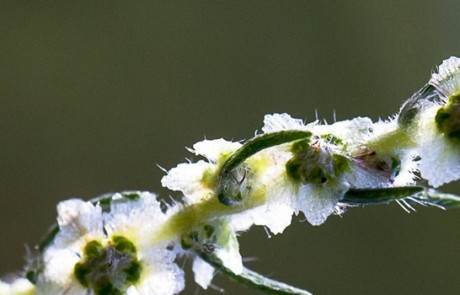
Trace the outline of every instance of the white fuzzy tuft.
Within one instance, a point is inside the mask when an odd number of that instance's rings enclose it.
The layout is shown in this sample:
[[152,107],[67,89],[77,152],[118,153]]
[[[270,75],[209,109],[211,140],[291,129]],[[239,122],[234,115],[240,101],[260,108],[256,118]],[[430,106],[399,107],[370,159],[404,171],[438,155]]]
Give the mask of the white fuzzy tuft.
[[437,88],[440,93],[447,99],[452,96],[460,94],[460,58],[452,56],[448,59],[444,60],[442,64],[438,68],[438,73],[433,73],[429,83]]

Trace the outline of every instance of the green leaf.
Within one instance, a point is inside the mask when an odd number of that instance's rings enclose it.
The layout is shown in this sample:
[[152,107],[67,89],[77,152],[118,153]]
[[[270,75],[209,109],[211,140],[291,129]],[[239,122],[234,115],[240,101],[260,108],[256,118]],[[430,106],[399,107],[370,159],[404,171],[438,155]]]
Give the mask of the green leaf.
[[348,205],[368,205],[386,203],[398,200],[402,200],[411,201],[423,205],[429,205],[444,209],[449,209],[460,208],[460,196],[446,193],[443,193],[433,189],[416,186],[409,186],[405,187],[377,188],[355,189],[350,189],[344,196],[341,202]]
[[341,202],[350,205],[366,205],[386,203],[393,201],[410,197],[425,190],[425,187],[413,186],[406,186],[404,187],[375,188],[352,189],[348,190]]
[[220,172],[221,175],[227,175],[234,169],[251,156],[264,149],[278,145],[290,142],[301,139],[306,139],[310,137],[312,133],[308,131],[294,130],[288,131],[282,131],[260,135],[253,138],[249,140],[240,148],[231,155],[226,161],[223,165]]

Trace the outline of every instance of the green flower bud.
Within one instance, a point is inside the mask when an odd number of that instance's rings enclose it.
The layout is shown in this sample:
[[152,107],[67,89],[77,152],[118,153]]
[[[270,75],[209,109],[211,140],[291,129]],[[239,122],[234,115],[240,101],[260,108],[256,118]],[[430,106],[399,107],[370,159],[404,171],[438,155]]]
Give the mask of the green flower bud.
[[456,95],[450,97],[448,104],[440,108],[437,112],[435,117],[436,125],[439,131],[443,133],[447,136],[452,139],[460,140],[460,95]]
[[[328,147],[322,147],[318,141],[310,144],[309,140],[302,140],[292,144],[291,152],[295,155],[286,163],[286,170],[288,175],[294,180],[304,184],[310,183],[323,184],[338,177],[341,173],[347,169],[349,165],[349,161],[346,157],[336,153],[331,152]],[[327,137],[332,142],[341,143],[341,140],[335,137],[331,138]]]
[[81,260],[74,266],[74,274],[77,280],[85,287],[93,290],[95,294],[99,295],[112,294],[124,294],[128,287],[139,281],[142,269],[141,264],[136,255],[136,249],[133,243],[126,238],[121,236],[114,236],[111,243],[105,247],[98,241],[91,241],[85,246],[84,255]]

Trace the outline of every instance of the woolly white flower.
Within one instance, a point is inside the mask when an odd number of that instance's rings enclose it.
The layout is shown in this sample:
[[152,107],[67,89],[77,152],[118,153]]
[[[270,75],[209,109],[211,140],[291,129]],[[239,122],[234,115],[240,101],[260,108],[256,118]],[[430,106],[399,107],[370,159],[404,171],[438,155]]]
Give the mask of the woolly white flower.
[[[367,142],[373,138],[379,136],[385,127],[378,127],[377,134],[374,130],[375,125],[369,118],[356,118],[352,120],[337,122],[331,125],[321,125],[316,122],[306,125],[300,120],[291,118],[288,114],[266,115],[263,131],[268,132],[284,131],[292,129],[312,131],[312,135],[301,151],[295,152],[291,151],[293,144],[282,145],[262,151],[258,156],[269,158],[266,170],[261,173],[265,175],[259,178],[265,186],[267,204],[265,209],[254,209],[246,214],[257,224],[265,225],[275,234],[283,231],[289,224],[293,213],[303,212],[309,222],[314,225],[318,225],[324,222],[329,215],[340,210],[338,204],[348,189],[353,188],[366,188],[391,186],[393,179],[391,168],[392,160],[388,155],[378,154],[367,146]],[[291,172],[298,179],[294,181],[289,175],[289,169],[295,169]],[[390,122],[379,122],[380,125],[388,125]],[[260,212],[260,214],[251,215],[252,212]]]
[[[153,245],[149,242],[167,218],[161,210],[155,195],[148,193],[131,193],[123,196],[119,194],[114,195],[111,201],[110,212],[102,213],[101,206],[78,200],[72,200],[61,202],[58,206],[58,222],[60,230],[51,245],[47,247],[43,255],[45,268],[39,275],[37,283],[37,294],[101,294],[126,292],[128,294],[156,294],[160,295],[175,294],[184,288],[184,272],[173,262],[176,256],[175,252],[168,250],[165,243]],[[122,199],[129,198],[129,202]]]
[[[142,264],[142,275],[139,282],[128,289],[128,294],[176,294],[184,288],[184,275],[182,270],[174,262],[177,253],[167,249],[169,243],[165,242],[158,245],[152,244],[152,237],[158,234],[161,227],[169,216],[163,213],[157,200],[155,195],[148,192],[143,192],[139,194],[139,199],[135,201],[125,202],[120,203],[112,202],[110,213],[103,213],[104,226],[109,238],[113,236],[122,236],[127,238],[137,247],[137,257]],[[115,194],[115,198],[120,194]]]
[[54,240],[52,245],[47,248],[43,255],[43,259],[45,267],[43,271],[40,275],[37,282],[36,294],[58,294],[66,292],[70,294],[85,294],[85,288],[78,283],[73,275],[74,267],[79,261],[86,243],[93,240],[100,240],[104,239],[102,220],[102,211],[99,205],[94,206],[89,202],[85,202],[81,200],[71,199],[58,204],[57,208],[58,214],[58,223],[60,231]]
[[452,56],[442,62],[442,63],[438,68],[438,72],[433,73],[429,82],[429,84],[435,86],[438,91],[442,94],[445,104],[451,96],[458,95],[460,92],[460,58]]
[[[265,133],[271,133],[286,130],[305,130],[308,128],[302,120],[292,118],[289,114],[283,113],[277,113],[273,114],[269,114],[265,115],[264,120],[264,125],[261,130]],[[312,123],[315,124],[316,122]]]
[[233,142],[225,140],[221,138],[222,139],[209,140],[205,140],[198,142],[193,145],[193,149],[189,149],[194,153],[205,157],[210,161],[216,163],[220,159],[227,156],[236,150],[241,147],[241,144],[237,142]]
[[[281,234],[291,223],[293,214],[295,210],[291,205],[283,203],[282,198],[283,196],[279,195],[279,200],[272,199],[274,200],[264,205],[233,215],[230,222],[233,228],[238,232],[247,230],[253,225],[266,226],[272,234]],[[289,202],[291,198],[283,198]],[[283,195],[286,196],[290,195]]]
[[460,169],[459,171],[460,164],[459,145],[453,143],[442,136],[433,137],[433,140],[421,146],[418,153],[421,155],[420,168],[421,176],[428,180],[429,184],[434,187],[438,187],[444,184],[460,179]]
[[220,223],[216,228],[216,239],[215,246],[214,255],[222,261],[224,266],[226,267],[236,274],[240,274],[243,270],[242,258],[239,249],[239,244],[236,235],[236,231],[227,224],[226,220],[224,223]]
[[[242,258],[239,252],[239,245],[233,231],[229,240],[225,241],[225,244],[218,245],[219,243],[212,245],[213,249],[213,255],[221,261],[223,266],[224,266],[236,274],[241,274],[243,270]],[[196,283],[205,289],[209,286],[216,272],[213,266],[204,261],[198,256],[196,256],[193,262],[192,269],[194,273],[194,278]]]
[[[415,185],[416,175],[418,168],[419,162],[415,160],[418,156],[418,154],[413,148],[416,144],[406,134],[401,128],[398,123],[398,117],[396,117],[383,121],[380,120],[372,125],[372,135],[364,145],[365,145],[371,142],[371,148],[379,155],[380,159],[385,161],[391,168],[391,178],[392,186],[408,186]],[[395,135],[394,139],[391,135]],[[378,145],[374,143],[378,141]],[[380,187],[376,185],[372,187]]]
[[460,97],[460,59],[456,57],[452,57],[442,62],[438,69],[438,72],[433,73],[429,83],[437,89],[428,98],[423,96],[419,98],[421,107],[409,131],[413,138],[419,145],[417,151],[421,158],[419,169],[422,177],[428,180],[429,184],[436,187],[455,180],[460,179],[460,157],[459,153],[460,145]]
[[152,238],[169,217],[161,211],[160,204],[153,193],[146,192],[133,194],[137,199],[127,202],[126,201],[116,202],[123,199],[123,195],[119,193],[115,194],[112,198],[113,200],[110,207],[110,212],[103,212],[103,223],[108,237],[115,235],[120,235],[126,237],[131,241],[143,247],[148,247],[151,243]]
[[0,295],[30,295],[34,294],[35,288],[35,287],[30,281],[25,278],[18,278],[13,281],[14,282],[9,283],[2,281],[0,281]]
[[390,178],[391,171],[385,162],[376,157],[373,153],[366,153],[352,157],[331,149],[331,145],[323,142],[317,142],[316,147],[312,146],[313,149],[317,148],[320,155],[319,161],[315,162],[314,156],[308,156],[297,160],[303,161],[304,168],[293,173],[305,173],[301,176],[301,182],[295,195],[295,206],[296,211],[301,211],[312,225],[320,225],[332,214],[336,212],[340,213],[339,202],[350,188],[371,188],[382,187],[391,185]]
[[202,201],[211,197],[214,191],[215,179],[218,167],[217,162],[221,163],[227,157],[241,146],[241,144],[227,141],[223,139],[217,139],[215,140],[204,140],[193,145],[193,149],[188,150],[194,153],[206,157],[209,162],[201,160],[195,163],[183,163],[172,169],[162,178],[161,182],[163,186],[176,191],[181,191],[184,195],[183,201],[187,205],[193,204]]
[[216,171],[217,165],[201,160],[195,163],[183,163],[169,170],[167,174],[162,178],[161,182],[163,186],[175,191],[180,191],[184,194],[183,201],[186,205],[194,204],[208,198],[213,193],[213,187],[209,185],[209,181],[206,177],[206,175],[212,176]]
[[437,187],[455,180],[460,179],[460,156],[459,152],[460,148],[459,142],[450,138],[443,133],[440,132],[436,125],[435,119],[439,109],[438,107],[433,107],[426,110],[420,115],[420,117],[418,125],[420,129],[419,134],[419,147],[417,150],[421,158],[419,167],[422,177],[428,180],[430,185]]
[[[192,250],[187,254],[194,253],[200,253],[203,255],[210,255],[217,259],[227,268],[236,274],[241,274],[243,270],[242,258],[239,252],[239,245],[236,235],[236,231],[229,222],[230,216],[222,216],[199,226],[194,227],[191,232],[183,236],[181,241],[182,247],[186,250]],[[207,289],[215,273],[215,269],[201,258],[199,255],[195,255],[192,269],[194,273],[195,280],[202,288]]]
[[215,274],[215,268],[208,263],[201,259],[200,257],[196,256],[193,261],[192,268],[192,270],[194,274],[194,279],[196,283],[204,289],[207,289],[211,282]]

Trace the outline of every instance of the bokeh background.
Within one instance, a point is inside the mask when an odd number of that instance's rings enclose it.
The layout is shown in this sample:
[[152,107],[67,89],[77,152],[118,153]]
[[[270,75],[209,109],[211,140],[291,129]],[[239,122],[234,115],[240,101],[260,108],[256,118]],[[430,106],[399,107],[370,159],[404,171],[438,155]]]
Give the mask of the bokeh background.
[[[331,123],[334,109],[339,120],[360,116],[386,118],[397,111],[403,100],[427,82],[431,71],[447,57],[460,54],[459,1],[65,1],[0,1],[0,273],[19,270],[24,262],[25,244],[34,245],[56,217],[55,204],[69,197],[90,198],[106,192],[134,189],[155,191],[167,198],[171,194],[159,185],[163,173],[156,165],[170,169],[187,158],[196,159],[184,149],[205,138],[248,139],[261,127],[264,113],[284,112],[308,120],[315,120],[315,112]],[[248,267],[318,294],[459,294],[458,276],[460,268],[460,212],[418,207],[418,213],[407,214],[396,205],[351,209],[342,217],[332,216],[321,227],[312,227],[298,215],[284,234],[267,238],[263,228],[257,227],[241,236],[241,248],[245,257],[258,258],[247,262]],[[253,294],[257,292],[218,276],[213,284],[226,289],[226,294]],[[200,290],[189,277],[185,294],[219,294],[216,290]],[[454,184],[443,188],[447,192],[460,193],[460,187]]]

